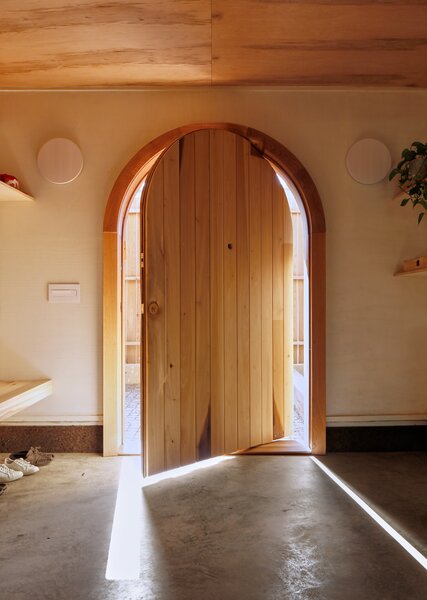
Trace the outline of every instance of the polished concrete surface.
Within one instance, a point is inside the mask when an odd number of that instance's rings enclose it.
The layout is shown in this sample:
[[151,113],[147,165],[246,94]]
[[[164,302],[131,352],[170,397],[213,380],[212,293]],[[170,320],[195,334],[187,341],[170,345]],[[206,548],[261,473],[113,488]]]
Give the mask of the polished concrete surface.
[[[427,572],[324,474],[309,457],[239,456],[205,469],[156,483],[141,490],[137,481],[124,480],[122,484],[134,486],[121,494],[121,507],[127,516],[142,524],[137,549],[125,543],[119,548],[123,558],[137,556],[140,561],[139,578],[132,581],[110,581],[105,578],[121,466],[138,459],[128,457],[107,459],[92,455],[58,455],[54,462],[35,475],[10,484],[7,493],[0,498],[0,600],[290,600],[421,600],[426,598]],[[426,520],[425,469],[426,455],[330,455],[322,460],[375,504],[421,547],[425,542]]]
[[419,452],[405,453],[390,453],[362,453],[330,454],[321,458],[322,462],[347,484],[355,492],[423,554],[427,557],[427,454]]

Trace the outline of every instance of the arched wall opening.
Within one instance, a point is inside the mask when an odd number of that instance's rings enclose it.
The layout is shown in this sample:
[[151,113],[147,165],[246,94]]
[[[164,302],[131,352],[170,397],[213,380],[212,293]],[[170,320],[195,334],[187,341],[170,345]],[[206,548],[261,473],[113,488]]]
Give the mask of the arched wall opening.
[[122,291],[122,241],[125,216],[136,190],[144,178],[148,175],[169,147],[187,134],[204,129],[218,129],[231,132],[246,139],[271,165],[293,191],[296,198],[301,203],[306,225],[308,286],[309,290],[308,305],[308,323],[309,405],[308,441],[312,453],[321,454],[325,452],[326,436],[325,413],[325,220],[320,197],[308,172],[294,155],[277,141],[259,131],[239,125],[224,123],[204,123],[184,126],[163,134],[142,148],[123,169],[113,187],[106,208],[104,220],[104,237],[103,386],[104,414],[104,455],[109,456],[118,454],[121,419],[122,370],[122,318],[121,313]]

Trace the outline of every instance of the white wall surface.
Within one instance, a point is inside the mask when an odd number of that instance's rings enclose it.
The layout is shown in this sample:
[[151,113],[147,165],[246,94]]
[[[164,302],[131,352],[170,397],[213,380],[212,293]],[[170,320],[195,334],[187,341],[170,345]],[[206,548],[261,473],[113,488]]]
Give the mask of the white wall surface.
[[[301,160],[315,181],[324,205],[327,228],[327,415],[380,414],[419,414],[427,412],[426,370],[427,342],[427,278],[393,278],[393,273],[403,259],[427,254],[427,221],[418,227],[415,214],[392,201],[393,187],[387,182],[364,187],[351,179],[345,168],[345,154],[352,143],[362,137],[380,138],[390,149],[395,162],[402,148],[416,139],[427,139],[427,91],[347,91],[305,90],[201,89],[179,91],[0,93],[0,171],[15,174],[21,180],[23,189],[36,197],[36,203],[0,203],[0,379],[53,378],[55,394],[23,412],[22,419],[92,418],[102,413],[102,329],[102,220],[109,192],[122,167],[146,143],[167,130],[186,123],[206,121],[230,121],[254,127],[279,140]],[[52,137],[68,137],[80,145],[85,159],[84,170],[76,181],[62,187],[41,179],[35,162],[39,146]],[[47,304],[48,282],[80,282],[82,304]]]

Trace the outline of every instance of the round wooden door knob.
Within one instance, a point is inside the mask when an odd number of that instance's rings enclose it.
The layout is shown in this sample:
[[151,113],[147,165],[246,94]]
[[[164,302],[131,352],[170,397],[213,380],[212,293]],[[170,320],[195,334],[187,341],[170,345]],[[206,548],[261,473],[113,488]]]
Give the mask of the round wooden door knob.
[[155,315],[157,314],[159,310],[159,306],[157,302],[154,301],[150,303],[148,307],[149,312],[151,315]]

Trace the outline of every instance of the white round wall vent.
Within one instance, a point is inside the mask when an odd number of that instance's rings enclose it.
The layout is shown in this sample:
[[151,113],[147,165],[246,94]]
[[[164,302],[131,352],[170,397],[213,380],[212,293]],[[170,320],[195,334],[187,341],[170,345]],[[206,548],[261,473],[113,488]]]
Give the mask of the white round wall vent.
[[73,142],[65,138],[54,138],[45,143],[41,148],[38,154],[37,162],[39,170],[43,177],[52,183],[59,184],[66,184],[71,182],[77,178],[81,172],[83,167],[83,156],[79,147]]
[[390,153],[387,147],[381,141],[371,138],[366,138],[358,141],[351,146],[347,154],[346,161],[347,170],[353,179],[358,182],[364,184],[374,184],[383,180],[389,172],[391,167],[392,161]]

